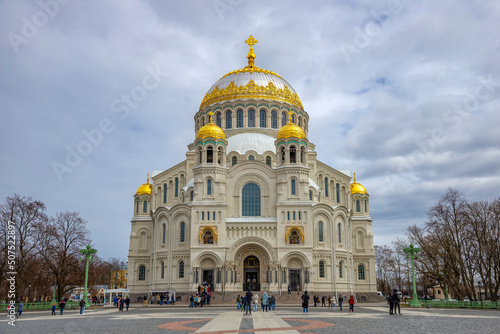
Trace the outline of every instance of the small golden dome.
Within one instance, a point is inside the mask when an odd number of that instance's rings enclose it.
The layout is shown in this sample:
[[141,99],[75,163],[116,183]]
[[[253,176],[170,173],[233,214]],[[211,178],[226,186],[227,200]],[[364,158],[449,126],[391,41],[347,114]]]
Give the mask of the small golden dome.
[[149,183],[149,174],[148,172],[147,181],[147,182],[141,185],[137,190],[136,195],[141,195],[145,194],[150,195],[152,194],[152,184]]
[[365,187],[361,184],[356,182],[356,175],[354,172],[354,181],[350,186],[351,194],[367,194],[367,191]]
[[300,139],[306,138],[306,136],[302,128],[292,123],[292,112],[289,112],[290,116],[289,121],[289,123],[283,126],[279,131],[277,135],[277,139],[286,139],[292,137],[294,137]]
[[215,124],[212,123],[212,118],[213,112],[209,112],[210,120],[210,122],[202,127],[201,127],[196,136],[196,139],[203,139],[209,137],[217,139],[226,139],[225,133],[224,132],[220,127]]

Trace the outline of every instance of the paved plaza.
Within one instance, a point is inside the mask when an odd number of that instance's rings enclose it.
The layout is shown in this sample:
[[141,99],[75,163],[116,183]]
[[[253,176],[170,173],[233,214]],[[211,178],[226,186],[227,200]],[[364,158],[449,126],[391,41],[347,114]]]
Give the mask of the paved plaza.
[[213,334],[222,333],[272,334],[344,333],[500,333],[500,310],[436,309],[402,309],[403,316],[389,316],[387,304],[379,303],[364,303],[356,305],[355,313],[348,312],[346,308],[341,312],[336,308],[335,312],[325,307],[310,307],[309,314],[304,315],[299,306],[287,306],[279,307],[273,312],[254,312],[249,316],[229,306],[213,306],[191,309],[183,305],[143,308],[138,305],[127,312],[120,312],[114,308],[98,308],[87,311],[85,315],[80,315],[78,310],[66,310],[63,315],[50,316],[51,311],[37,311],[25,312],[16,322],[16,327],[9,326],[6,320],[1,322],[0,333],[157,333],[209,333]]

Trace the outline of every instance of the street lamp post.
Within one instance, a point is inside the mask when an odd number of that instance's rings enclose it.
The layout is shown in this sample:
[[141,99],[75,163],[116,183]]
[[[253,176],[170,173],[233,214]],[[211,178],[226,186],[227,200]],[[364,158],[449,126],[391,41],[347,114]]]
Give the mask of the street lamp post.
[[29,283],[29,287],[28,300],[28,304],[30,302],[31,298],[31,283]]
[[402,250],[409,255],[406,257],[411,259],[412,266],[413,288],[413,294],[412,298],[409,303],[410,308],[411,307],[421,307],[421,305],[418,299],[416,288],[415,271],[414,264],[414,260],[417,253],[421,251],[421,249],[419,248],[414,247],[413,244],[410,244],[410,247],[407,247]]
[[88,246],[84,249],[80,249],[79,252],[84,255],[85,255],[86,259],[86,272],[85,277],[84,294],[85,306],[86,308],[91,306],[91,305],[87,297],[87,289],[88,275],[89,261],[93,259],[94,259],[92,255],[96,253],[97,251],[96,249],[92,249],[90,245],[86,245]]

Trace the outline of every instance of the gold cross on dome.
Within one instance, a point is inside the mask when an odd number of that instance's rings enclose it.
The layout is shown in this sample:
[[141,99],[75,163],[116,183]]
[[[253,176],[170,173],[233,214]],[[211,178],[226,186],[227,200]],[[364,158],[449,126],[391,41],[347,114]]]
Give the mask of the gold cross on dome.
[[212,123],[212,115],[215,113],[212,111],[211,110],[208,114],[210,118],[208,119],[210,119],[210,123]]
[[245,40],[245,43],[251,47],[257,43],[258,43],[258,40],[254,39],[252,35],[251,34],[247,40]]
[[293,123],[292,122],[292,115],[295,114],[291,111],[288,112],[289,116],[289,124]]

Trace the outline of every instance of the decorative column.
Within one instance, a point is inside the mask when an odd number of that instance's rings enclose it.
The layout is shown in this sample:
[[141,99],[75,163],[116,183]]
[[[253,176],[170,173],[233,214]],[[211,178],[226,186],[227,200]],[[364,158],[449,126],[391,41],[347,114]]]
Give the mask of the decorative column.
[[87,297],[87,289],[88,275],[89,261],[94,259],[92,255],[96,253],[97,251],[96,249],[92,249],[90,245],[86,245],[88,246],[84,249],[80,249],[79,252],[84,255],[85,255],[86,259],[86,272],[85,276],[84,293],[85,307],[87,308],[91,307],[91,305]]
[[412,243],[410,246],[403,249],[404,252],[408,254],[407,258],[411,259],[412,266],[413,288],[413,294],[412,298],[409,303],[410,308],[411,307],[421,307],[421,305],[418,299],[416,288],[415,271],[414,264],[414,260],[417,253],[421,251],[421,249],[419,248],[414,247]]

